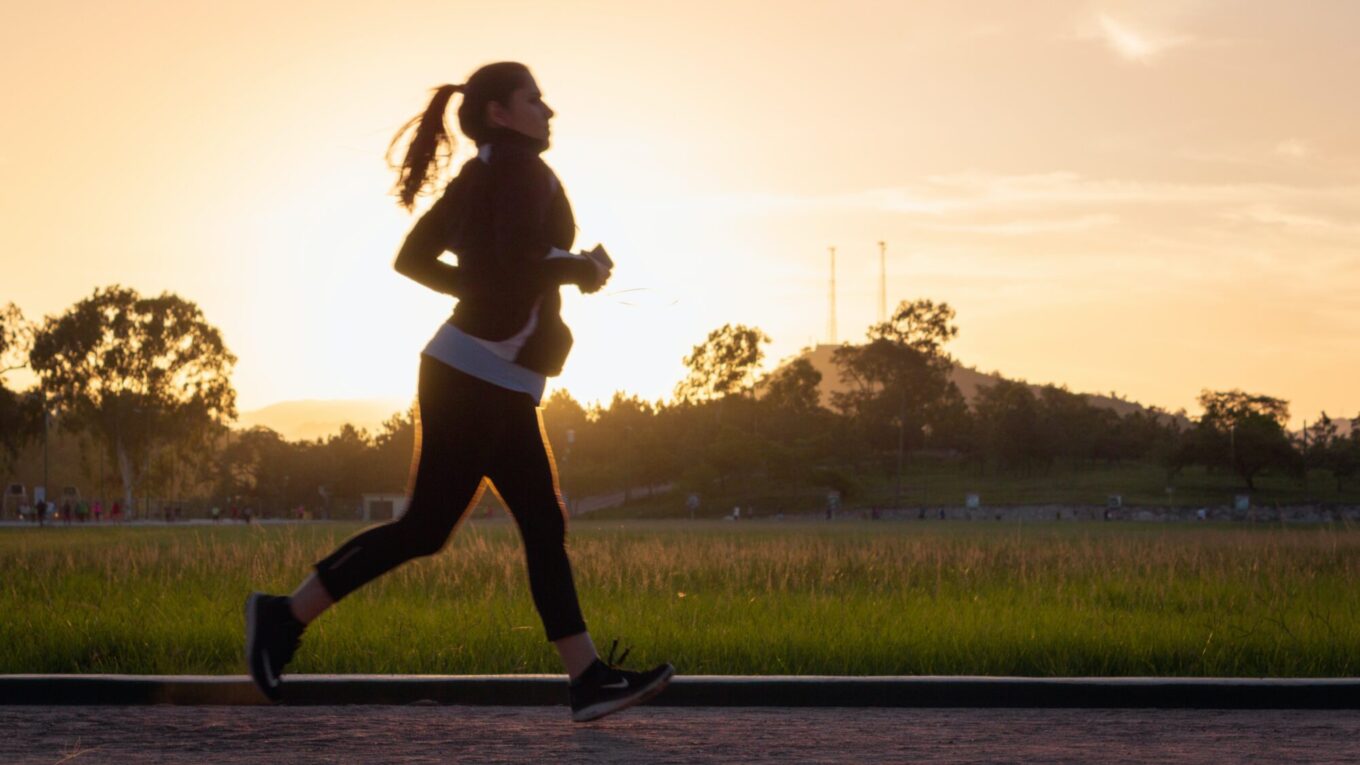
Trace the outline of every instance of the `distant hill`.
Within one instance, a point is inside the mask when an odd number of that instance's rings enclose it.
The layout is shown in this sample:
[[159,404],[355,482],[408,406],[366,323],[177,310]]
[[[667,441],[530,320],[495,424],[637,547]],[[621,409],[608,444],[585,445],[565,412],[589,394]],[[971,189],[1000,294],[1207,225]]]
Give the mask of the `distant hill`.
[[240,414],[237,429],[246,429],[260,425],[274,430],[290,441],[324,438],[339,432],[345,422],[374,434],[381,428],[381,424],[393,415],[409,408],[410,403],[395,399],[340,399],[336,400],[305,400],[281,402]]
[[[813,366],[822,376],[819,390],[822,406],[830,406],[832,392],[846,392],[849,387],[841,382],[839,369],[832,361],[834,351],[841,346],[826,344],[821,344],[790,359],[807,358]],[[951,372],[950,378],[959,389],[968,405],[972,405],[977,397],[979,388],[988,387],[1004,377],[997,373],[983,373],[965,366],[955,366]],[[1105,395],[1081,393],[1091,405],[1113,410],[1122,417],[1135,411],[1143,411],[1149,409],[1139,403]],[[1029,383],[1029,387],[1037,394],[1043,385]]]

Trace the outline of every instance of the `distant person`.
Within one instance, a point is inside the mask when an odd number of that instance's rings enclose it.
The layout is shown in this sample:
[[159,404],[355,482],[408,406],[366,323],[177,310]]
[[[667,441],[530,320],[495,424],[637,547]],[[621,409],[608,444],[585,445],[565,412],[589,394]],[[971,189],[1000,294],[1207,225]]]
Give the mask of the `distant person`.
[[100,523],[103,510],[103,506],[101,500],[95,500],[92,509],[95,523]]
[[211,509],[210,513],[212,521],[215,523],[219,522],[221,513],[220,506],[214,505]]
[[89,514],[89,505],[82,499],[76,503],[75,511],[78,522],[83,524],[87,522]]
[[74,513],[72,504],[69,500],[63,501],[61,512],[63,524],[64,523],[69,525],[72,522]]
[[45,516],[47,508],[47,504],[45,500],[39,499],[34,506],[37,521],[40,526],[43,526],[45,521]]
[[[594,719],[650,698],[668,683],[675,669],[666,663],[644,672],[627,671],[600,659],[582,616],[565,545],[566,517],[538,410],[547,379],[560,373],[573,339],[560,314],[560,288],[572,284],[585,294],[596,293],[611,276],[612,262],[600,245],[585,253],[570,253],[576,231],[570,204],[555,174],[538,156],[548,147],[550,110],[527,67],[506,61],[481,67],[462,85],[441,85],[423,115],[408,123],[392,144],[419,122],[399,172],[400,201],[409,211],[419,191],[432,183],[451,142],[444,128],[446,106],[455,93],[463,93],[458,124],[479,149],[409,233],[396,259],[395,270],[428,288],[460,299],[453,314],[424,348],[419,367],[416,450],[406,513],[399,519],[363,530],[321,561],[290,598],[253,593],[247,600],[247,651],[251,675],[268,698],[280,698],[279,676],[299,644],[304,627],[336,601],[410,559],[437,553],[472,505],[484,477],[492,479],[524,538],[531,593],[549,641],[553,642],[569,676],[572,717],[578,721]],[[457,267],[437,260],[445,250],[458,254]]]

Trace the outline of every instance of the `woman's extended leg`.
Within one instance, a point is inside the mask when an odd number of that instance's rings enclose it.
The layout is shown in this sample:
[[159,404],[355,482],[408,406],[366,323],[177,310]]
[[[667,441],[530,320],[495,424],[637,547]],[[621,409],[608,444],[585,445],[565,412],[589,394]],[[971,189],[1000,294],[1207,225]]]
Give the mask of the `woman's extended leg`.
[[246,602],[247,661],[251,676],[268,698],[280,698],[280,675],[296,650],[306,624],[358,587],[412,558],[432,554],[441,549],[478,494],[498,424],[494,407],[483,406],[479,398],[490,385],[458,372],[438,362],[422,357],[419,387],[419,412],[407,510],[399,520],[365,529],[315,565],[316,570],[296,590],[297,601],[253,592]]
[[[431,555],[441,549],[477,497],[498,425],[496,408],[482,401],[484,389],[494,387],[422,356],[418,401],[419,411],[407,509],[400,519],[361,531],[315,565],[317,582],[331,602],[340,600],[354,590],[412,558]],[[299,589],[306,600],[295,617],[314,616],[330,604],[305,582]]]

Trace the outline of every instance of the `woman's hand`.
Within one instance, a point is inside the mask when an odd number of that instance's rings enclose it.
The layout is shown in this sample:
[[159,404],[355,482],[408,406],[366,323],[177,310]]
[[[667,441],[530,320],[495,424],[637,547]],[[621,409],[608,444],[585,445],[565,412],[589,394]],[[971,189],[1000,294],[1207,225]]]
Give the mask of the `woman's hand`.
[[602,288],[612,275],[613,262],[601,245],[597,244],[595,248],[583,254],[594,264],[596,277],[592,282],[582,284],[580,288],[583,294],[592,294]]

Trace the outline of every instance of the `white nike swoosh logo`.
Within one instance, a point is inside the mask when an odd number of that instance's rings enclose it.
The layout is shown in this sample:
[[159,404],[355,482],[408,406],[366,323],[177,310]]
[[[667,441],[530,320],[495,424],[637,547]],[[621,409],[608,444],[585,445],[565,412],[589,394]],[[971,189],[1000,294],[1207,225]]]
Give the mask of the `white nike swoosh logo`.
[[262,650],[261,653],[263,660],[263,668],[267,683],[272,688],[278,684],[276,679],[272,672],[267,650]]
[[630,686],[627,680],[622,680],[615,683],[601,685],[601,688],[608,689],[626,689]]

